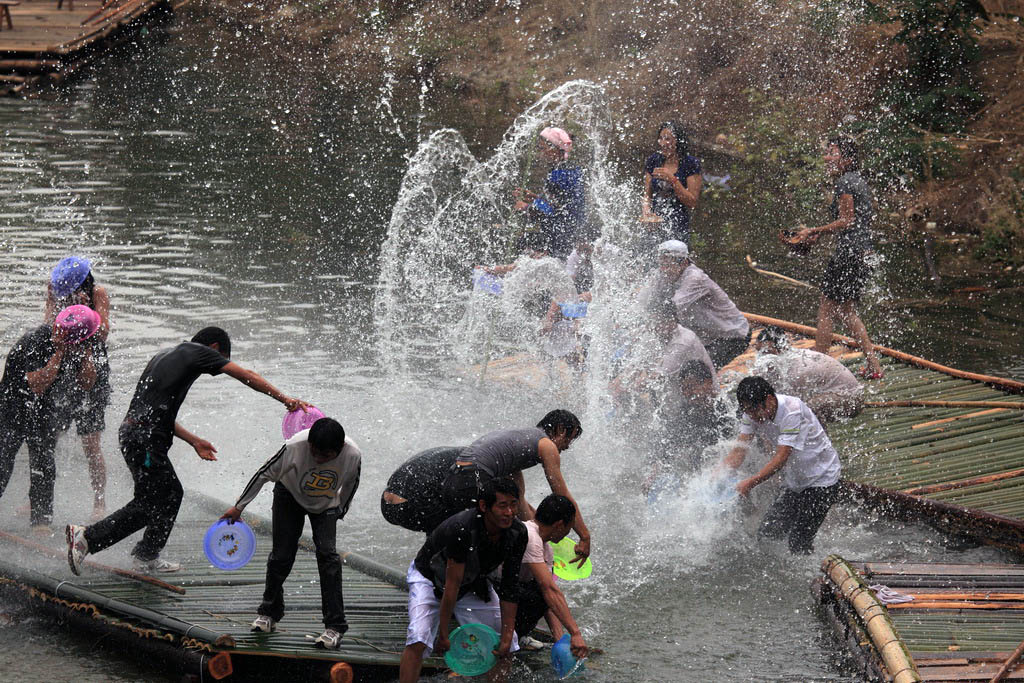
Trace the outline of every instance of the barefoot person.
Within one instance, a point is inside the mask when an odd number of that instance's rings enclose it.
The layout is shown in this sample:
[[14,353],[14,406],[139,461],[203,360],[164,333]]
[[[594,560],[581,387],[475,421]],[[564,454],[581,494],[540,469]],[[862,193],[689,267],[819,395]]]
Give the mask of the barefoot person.
[[97,370],[97,379],[76,411],[75,420],[86,458],[94,496],[93,517],[99,520],[105,513],[106,468],[101,447],[101,435],[105,427],[105,411],[111,395],[110,372],[107,350],[107,340],[110,329],[109,315],[110,303],[107,290],[95,282],[90,261],[80,256],[70,256],[61,260],[52,271],[48,291],[45,309],[45,320],[48,324],[54,320],[58,312],[71,305],[85,305],[99,314],[100,322],[98,330],[89,340],[92,358]]
[[836,234],[836,246],[822,276],[820,286],[821,292],[817,324],[815,350],[826,354],[831,346],[834,320],[837,316],[846,326],[865,354],[866,364],[861,373],[865,379],[877,379],[883,376],[881,365],[864,325],[854,307],[859,300],[872,268],[866,263],[866,256],[872,249],[870,226],[874,213],[871,192],[859,171],[859,162],[856,145],[852,139],[844,136],[836,136],[829,141],[824,158],[828,172],[835,178],[832,203],[830,209],[832,222],[816,227],[801,229],[796,236],[801,243],[814,244],[822,235]]
[[778,395],[767,381],[759,377],[746,377],[737,386],[737,399],[743,413],[738,444],[724,459],[723,464],[735,470],[742,465],[755,434],[765,437],[766,441],[775,445],[775,454],[758,473],[739,482],[735,488],[741,496],[748,496],[752,489],[782,470],[782,490],[763,518],[759,531],[761,535],[776,539],[787,537],[790,552],[804,554],[813,553],[813,540],[828,511],[836,499],[840,488],[841,465],[836,451],[815,415],[805,403],[794,396]]
[[533,519],[534,510],[525,497],[525,484],[522,471],[538,464],[542,466],[552,492],[570,498],[576,506],[576,514],[573,528],[580,538],[576,546],[577,559],[580,564],[590,555],[590,534],[580,511],[565,482],[560,465],[561,455],[582,432],[579,420],[572,412],[557,408],[544,416],[535,428],[497,430],[484,435],[468,447],[456,461],[443,486],[446,503],[451,512],[475,507],[482,486],[489,480],[508,476],[512,478],[519,488],[519,517],[523,520]]
[[216,375],[224,373],[284,404],[291,411],[308,408],[310,404],[285,395],[258,374],[230,361],[231,342],[226,332],[219,327],[205,327],[190,340],[156,353],[143,372],[119,432],[121,450],[134,481],[134,497],[126,506],[88,527],[71,524],[66,527],[69,566],[78,575],[86,554],[98,552],[117,543],[144,527],[144,536],[132,551],[137,571],[173,572],[181,569],[180,564],[158,557],[173,528],[184,492],[168,455],[174,436],[188,443],[202,460],[216,460],[216,450],[210,442],[193,434],[176,422],[177,413],[194,381],[202,374]]
[[348,627],[345,616],[342,589],[342,563],[336,549],[336,525],[347,513],[359,483],[362,453],[337,421],[325,417],[316,421],[311,428],[294,435],[250,480],[238,500],[222,517],[234,523],[267,482],[274,482],[272,515],[273,547],[268,557],[265,591],[251,630],[268,633],[273,632],[285,613],[283,585],[292,569],[306,517],[309,518],[316,554],[320,584],[321,602],[325,630],[314,643],[323,649],[337,649]]
[[23,443],[28,445],[30,486],[29,491],[31,524],[41,532],[48,533],[52,518],[56,471],[54,452],[59,435],[70,427],[76,407],[96,382],[97,371],[88,341],[96,332],[100,323],[99,315],[87,307],[76,304],[62,311],[51,324],[41,326],[23,335],[8,354],[0,387],[0,496],[2,496],[12,474],[15,457]]
[[[518,649],[515,634],[520,569],[527,543],[527,528],[515,517],[519,506],[519,489],[511,479],[504,477],[489,480],[484,486],[474,507],[451,516],[431,533],[408,569],[407,580],[409,590],[408,609],[409,621],[406,643],[401,659],[399,679],[401,683],[418,682],[423,660],[433,649],[439,656],[450,648],[449,629],[453,615],[460,624],[483,622],[501,635],[496,651],[502,660]],[[491,578],[500,567],[500,578],[494,586]]]

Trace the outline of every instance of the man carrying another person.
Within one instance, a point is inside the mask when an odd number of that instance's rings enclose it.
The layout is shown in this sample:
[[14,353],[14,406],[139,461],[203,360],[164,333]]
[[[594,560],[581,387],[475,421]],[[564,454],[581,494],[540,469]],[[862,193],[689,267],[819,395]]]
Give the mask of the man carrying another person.
[[564,480],[560,466],[560,456],[583,431],[578,418],[568,410],[556,409],[546,414],[535,428],[510,429],[493,431],[476,440],[459,456],[443,485],[448,508],[452,513],[475,506],[479,493],[487,482],[494,478],[511,477],[519,489],[519,518],[525,521],[534,517],[534,509],[526,500],[523,470],[541,464],[552,492],[573,500],[576,512],[573,528],[579,536],[574,562],[582,563],[590,554],[590,534],[581,513]]
[[841,464],[838,456],[820,423],[808,406],[797,397],[775,393],[773,387],[762,377],[746,377],[737,386],[737,400],[743,413],[738,443],[722,461],[725,466],[736,470],[743,464],[755,433],[776,446],[775,454],[758,473],[739,482],[735,487],[741,496],[748,496],[752,489],[782,471],[782,490],[763,518],[759,533],[770,538],[788,537],[789,550],[793,553],[810,554],[813,550],[813,540],[828,511],[837,498],[840,488]]
[[563,626],[570,632],[570,649],[576,658],[586,657],[589,650],[571,613],[564,595],[555,583],[553,573],[553,552],[549,544],[561,541],[571,529],[575,516],[575,507],[570,499],[552,493],[538,505],[534,519],[525,522],[528,539],[519,576],[520,582],[520,596],[516,616],[515,629],[522,649],[540,649],[540,643],[529,636],[541,617],[545,617],[555,640],[561,638]]
[[[406,644],[401,658],[399,679],[401,683],[418,682],[423,660],[432,650],[441,655],[450,648],[449,627],[453,615],[459,623],[483,623],[494,629],[501,636],[496,652],[502,662],[518,648],[515,635],[520,569],[527,544],[527,529],[516,517],[520,499],[518,487],[509,477],[500,477],[486,482],[473,509],[467,509],[448,518],[430,534],[409,568],[407,576],[409,591],[408,607],[409,621]],[[500,567],[500,582],[494,587],[488,577]]]

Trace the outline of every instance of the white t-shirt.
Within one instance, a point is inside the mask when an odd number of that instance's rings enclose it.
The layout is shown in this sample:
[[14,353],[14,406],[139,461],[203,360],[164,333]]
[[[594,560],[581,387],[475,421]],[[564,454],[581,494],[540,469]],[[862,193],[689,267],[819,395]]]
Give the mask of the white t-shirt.
[[854,397],[862,396],[864,388],[850,370],[837,360],[825,354],[809,349],[790,349],[780,354],[764,354],[757,357],[752,368],[752,374],[764,377],[778,391],[797,396],[806,401],[813,395],[821,393],[831,393]]
[[748,334],[749,326],[741,312],[721,288],[697,266],[690,264],[684,271],[676,283],[672,301],[676,308],[676,317],[678,323],[694,331],[705,344],[717,339],[730,339],[744,337]]
[[761,424],[754,422],[745,412],[740,422],[740,434],[760,434],[777,446],[790,446],[793,450],[782,469],[783,487],[796,493],[811,487],[827,487],[838,482],[841,474],[841,465],[838,455],[817,418],[807,405],[797,397],[777,393],[778,408],[773,419]]
[[520,573],[520,582],[526,583],[535,580],[533,573],[528,565],[542,562],[546,564],[550,572],[553,567],[553,551],[550,545],[542,541],[536,520],[524,521],[528,535],[527,547],[523,555]]
[[701,362],[709,369],[712,379],[716,376],[714,365],[706,349],[694,332],[680,325],[676,325],[671,339],[665,348],[660,367],[662,374],[671,375],[677,373],[686,362],[695,360]]

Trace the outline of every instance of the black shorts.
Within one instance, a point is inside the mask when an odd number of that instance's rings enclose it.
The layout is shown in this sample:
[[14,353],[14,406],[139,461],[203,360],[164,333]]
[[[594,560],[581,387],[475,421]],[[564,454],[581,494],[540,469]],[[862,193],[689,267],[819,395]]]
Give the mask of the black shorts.
[[819,284],[821,292],[827,299],[836,303],[842,303],[859,300],[865,285],[872,272],[871,266],[866,263],[865,253],[859,250],[837,249],[826,266]]
[[402,503],[387,503],[382,496],[380,505],[382,515],[388,523],[413,531],[429,533],[448,517],[442,505],[419,506],[409,501]]
[[519,638],[529,635],[544,616],[549,608],[537,582],[534,580],[521,583],[515,623],[515,631]]

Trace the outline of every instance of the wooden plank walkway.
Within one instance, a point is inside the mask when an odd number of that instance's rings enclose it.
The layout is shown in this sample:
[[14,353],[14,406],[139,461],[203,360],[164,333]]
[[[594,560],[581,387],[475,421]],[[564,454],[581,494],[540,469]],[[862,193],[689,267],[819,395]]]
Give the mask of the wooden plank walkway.
[[[86,569],[80,577],[73,576],[61,556],[64,549],[62,534],[44,541],[58,553],[50,558],[10,539],[0,539],[0,575],[6,575],[8,590],[15,584],[40,600],[69,600],[105,623],[124,623],[145,638],[165,639],[169,648],[184,648],[203,652],[208,657],[224,652],[233,660],[236,674],[245,672],[239,680],[247,680],[259,674],[292,675],[296,673],[325,679],[331,665],[344,661],[354,669],[357,679],[395,678],[405,639],[407,592],[400,587],[402,575],[390,569],[387,581],[355,568],[365,560],[372,574],[380,574],[374,562],[344,552],[343,588],[349,629],[338,651],[317,650],[312,641],[323,630],[316,556],[307,548],[301,548],[284,590],[287,613],[274,634],[252,634],[249,629],[262,595],[267,558],[271,545],[265,520],[254,524],[258,539],[257,552],[248,565],[230,573],[212,567],[200,550],[208,521],[179,520],[163,555],[183,563],[182,571],[155,577],[184,590],[184,595],[94,568]],[[426,671],[443,667],[443,660],[427,659]],[[132,606],[146,610],[142,616],[131,610]],[[88,558],[103,562],[103,554]],[[69,590],[86,592],[69,597]]]
[[0,94],[18,94],[29,86],[45,80],[54,81],[60,80],[81,68],[97,55],[121,40],[130,28],[170,7],[169,0],[85,0],[62,0],[64,6],[58,10],[58,0],[21,0],[20,4],[9,7],[13,28],[0,30]]
[[[915,681],[989,681],[1024,639],[1024,566],[1007,564],[955,564],[847,562],[832,555],[822,564],[823,575],[816,585],[818,602],[824,607],[835,630],[846,643],[869,677],[876,680]],[[867,586],[880,584],[915,599],[909,602],[884,606]],[[1004,680],[1024,680],[1024,663],[1015,662]]]

